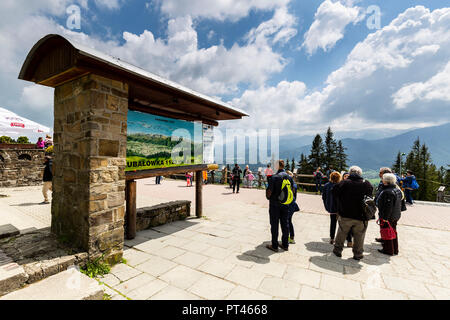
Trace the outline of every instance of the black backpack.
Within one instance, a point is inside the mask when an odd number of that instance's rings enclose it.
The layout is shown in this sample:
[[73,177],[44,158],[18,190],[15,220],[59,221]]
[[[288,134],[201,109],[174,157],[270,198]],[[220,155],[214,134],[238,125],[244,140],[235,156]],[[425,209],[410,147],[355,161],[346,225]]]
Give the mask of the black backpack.
[[[377,211],[377,207],[374,199],[370,196],[365,195],[363,199],[363,204],[362,202],[363,208],[363,220],[365,221],[372,220],[376,218],[375,215]],[[363,180],[363,184],[365,181],[367,180]]]
[[363,220],[366,221],[375,219],[375,215],[377,211],[377,208],[374,200],[372,197],[365,195],[363,201]]

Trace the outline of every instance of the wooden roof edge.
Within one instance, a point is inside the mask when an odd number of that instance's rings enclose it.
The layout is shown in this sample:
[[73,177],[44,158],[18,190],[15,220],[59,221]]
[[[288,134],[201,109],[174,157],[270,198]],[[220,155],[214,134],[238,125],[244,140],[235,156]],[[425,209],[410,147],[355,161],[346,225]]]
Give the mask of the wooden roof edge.
[[38,41],[31,49],[27,56],[19,74],[19,79],[23,80],[32,81],[32,79],[27,78],[26,74],[35,55],[39,48],[51,39],[60,38],[66,41],[81,55],[108,65],[149,81],[190,96],[196,99],[217,107],[226,112],[240,118],[250,115],[240,109],[232,106],[222,101],[197,92],[170,80],[165,79],[161,77],[129,63],[108,55],[102,52],[73,41],[72,40],[57,34],[49,34]]

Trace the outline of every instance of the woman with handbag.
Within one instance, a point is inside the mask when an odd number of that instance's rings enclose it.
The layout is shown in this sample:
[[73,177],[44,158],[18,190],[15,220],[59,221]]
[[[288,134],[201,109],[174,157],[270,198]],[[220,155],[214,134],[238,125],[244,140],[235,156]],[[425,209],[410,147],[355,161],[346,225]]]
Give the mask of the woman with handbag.
[[404,197],[403,193],[396,183],[397,180],[394,174],[390,173],[384,174],[382,179],[383,183],[382,189],[377,199],[377,204],[379,212],[379,217],[380,231],[383,242],[382,241],[383,249],[377,250],[381,253],[389,255],[396,255],[399,253],[398,246],[398,242],[397,223],[401,216],[402,206],[402,201]]

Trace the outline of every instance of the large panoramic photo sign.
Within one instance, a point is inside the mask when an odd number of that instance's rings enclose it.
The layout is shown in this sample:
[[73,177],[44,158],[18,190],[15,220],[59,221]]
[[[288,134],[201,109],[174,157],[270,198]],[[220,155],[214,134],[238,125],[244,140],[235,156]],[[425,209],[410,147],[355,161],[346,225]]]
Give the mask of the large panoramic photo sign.
[[173,119],[135,111],[129,111],[128,116],[127,141],[127,164],[126,171],[132,171],[201,164],[203,163],[203,155],[202,124],[194,122]]

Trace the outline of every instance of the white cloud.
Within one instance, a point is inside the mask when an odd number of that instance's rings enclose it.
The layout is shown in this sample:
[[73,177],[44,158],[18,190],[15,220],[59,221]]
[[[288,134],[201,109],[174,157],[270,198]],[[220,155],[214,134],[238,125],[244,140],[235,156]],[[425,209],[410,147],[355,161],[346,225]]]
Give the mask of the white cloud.
[[423,82],[418,82],[404,86],[393,95],[394,104],[400,109],[404,108],[408,105],[415,101],[428,101],[437,100],[450,102],[450,61],[443,70],[427,81]]
[[296,19],[293,15],[289,13],[287,7],[281,7],[276,10],[273,17],[269,20],[262,23],[256,28],[251,29],[246,36],[246,37],[250,42],[255,43],[266,44],[268,39],[270,38],[271,43],[275,43],[279,42],[282,44],[286,43],[297,34],[297,30],[294,28],[297,23]]
[[269,44],[269,40],[256,42],[250,41],[243,45],[234,44],[229,50],[222,44],[216,45],[206,48],[199,49],[197,33],[193,27],[193,22],[189,16],[168,20],[168,34],[167,39],[155,38],[152,32],[146,30],[140,36],[125,31],[123,35],[125,42],[122,46],[115,43],[107,44],[82,37],[81,41],[88,41],[90,45],[99,48],[145,69],[186,85],[207,94],[228,94],[236,91],[239,84],[244,83],[256,86],[262,85],[268,78],[272,74],[282,71],[286,63],[281,54],[274,52]]
[[[100,35],[89,35],[79,32],[72,32],[57,24],[49,15],[64,16],[70,1],[41,0],[40,5],[23,11],[21,7],[28,7],[24,2],[6,2],[2,7],[0,18],[5,18],[0,24],[0,42],[6,49],[2,52],[0,84],[3,88],[8,87],[8,92],[3,92],[0,104],[49,125],[49,120],[53,112],[50,93],[44,89],[40,90],[36,86],[26,87],[30,84],[16,79],[28,51],[43,36],[50,33],[57,33],[68,36],[76,41],[117,57],[192,88],[211,95],[229,94],[237,91],[240,84],[256,87],[262,86],[271,75],[282,71],[287,63],[281,54],[274,51],[271,44],[277,42],[284,42],[291,37],[294,18],[284,10],[277,10],[272,19],[255,30],[255,37],[250,37],[241,44],[234,44],[230,49],[221,44],[199,49],[198,38],[192,19],[189,15],[170,19],[168,23],[167,36],[163,38],[156,38],[152,32],[146,30],[140,34],[124,32],[122,43],[114,40],[105,41]],[[16,12],[20,13],[19,19],[6,20]],[[40,102],[33,100],[33,95],[40,97]],[[87,5],[84,0],[80,0],[78,4]]]
[[[448,105],[434,98],[428,101],[428,106],[422,103],[410,103],[407,111],[396,109],[391,96],[406,85],[416,82],[422,82],[432,77],[442,70],[449,60],[450,52],[450,34],[447,29],[450,24],[450,8],[439,9],[432,11],[422,6],[407,9],[388,25],[374,33],[368,35],[365,40],[357,44],[348,57],[344,65],[329,76],[326,82],[327,98],[322,107],[325,118],[336,117],[354,112],[360,117],[380,122],[389,121],[393,122],[424,121],[435,121],[435,115],[450,118]],[[422,49],[432,47],[432,51]],[[422,50],[423,54],[416,54]]]
[[282,7],[288,4],[291,0],[213,0],[215,1],[207,0],[154,0],[153,4],[160,6],[162,12],[173,18],[189,15],[194,18],[203,18],[216,19],[222,21],[228,19],[232,21],[235,21],[247,16],[251,10],[273,10],[277,8]]
[[352,1],[342,2],[344,1],[339,1],[325,0],[319,7],[315,14],[315,18],[309,30],[305,33],[303,46],[309,55],[315,53],[317,49],[321,48],[325,52],[334,47],[337,42],[343,38],[346,26],[351,23],[355,24],[364,18],[364,14],[360,7],[356,6],[353,6]]
[[[439,9],[431,12],[422,6],[408,9],[381,30],[368,35],[366,39],[356,45],[348,56],[344,65],[329,75],[322,90],[304,89],[300,95],[298,90],[282,90],[277,86],[246,91],[241,98],[236,98],[232,102],[250,113],[251,118],[242,122],[245,126],[281,128],[285,134],[293,132],[312,133],[322,131],[330,125],[338,131],[364,130],[372,128],[395,128],[420,127],[450,121],[450,61],[450,34],[447,29],[450,24],[450,8]],[[283,82],[283,87],[289,87],[292,83]]]
[[30,108],[36,110],[40,112],[45,111],[51,106],[52,106],[54,101],[53,96],[54,89],[52,88],[42,86],[33,84],[23,88],[22,94],[20,102]]

